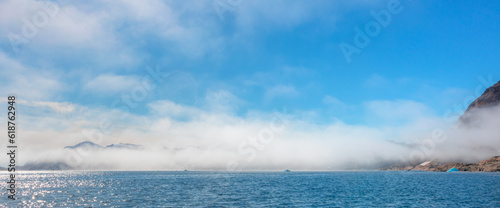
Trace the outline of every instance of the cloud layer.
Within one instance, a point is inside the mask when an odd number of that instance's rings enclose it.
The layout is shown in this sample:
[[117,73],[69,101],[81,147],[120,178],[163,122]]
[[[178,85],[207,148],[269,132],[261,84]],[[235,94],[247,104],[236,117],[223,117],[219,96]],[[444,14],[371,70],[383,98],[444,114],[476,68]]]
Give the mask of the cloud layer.
[[[22,108],[32,107],[34,111],[41,112],[44,108],[47,114],[28,115],[22,116],[20,122],[24,126],[19,144],[23,153],[22,162],[63,162],[80,169],[145,170],[278,170],[286,169],[303,170],[331,170],[380,168],[385,165],[401,162],[419,162],[427,160],[475,162],[499,153],[500,145],[496,136],[500,133],[496,125],[500,121],[494,115],[500,112],[500,107],[480,110],[476,125],[458,128],[438,117],[426,116],[420,117],[414,116],[411,122],[394,128],[390,122],[377,128],[363,125],[350,125],[339,121],[328,124],[315,124],[300,112],[287,112],[286,108],[269,113],[265,112],[253,112],[243,116],[238,116],[231,113],[232,109],[223,108],[218,111],[212,111],[210,106],[199,108],[182,105],[165,100],[149,104],[150,113],[146,115],[135,115],[113,109],[90,109],[69,103],[43,103],[19,102]],[[62,149],[83,141],[91,141],[104,146],[123,142],[144,145],[145,150],[120,150],[92,151],[84,150],[78,151]],[[367,106],[381,121],[394,118],[396,122],[400,118],[383,114],[386,109]],[[399,111],[413,111],[416,103],[401,101],[391,102],[383,101],[390,106],[405,103],[411,105],[399,105]],[[220,99],[220,105],[228,102],[224,99]]]

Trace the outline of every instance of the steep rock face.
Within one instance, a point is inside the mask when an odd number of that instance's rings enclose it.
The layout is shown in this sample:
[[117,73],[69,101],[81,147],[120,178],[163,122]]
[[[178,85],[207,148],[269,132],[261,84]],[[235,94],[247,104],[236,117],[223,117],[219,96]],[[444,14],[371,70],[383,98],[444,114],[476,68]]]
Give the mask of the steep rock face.
[[500,104],[500,81],[494,85],[486,89],[484,93],[469,105],[467,109],[461,117],[460,116],[459,123],[461,124],[470,125],[477,117],[476,113],[479,109],[483,108],[496,106]]
[[494,85],[486,89],[484,93],[473,102],[470,104],[466,112],[469,111],[473,110],[475,108],[487,107],[497,105],[500,103],[500,81]]

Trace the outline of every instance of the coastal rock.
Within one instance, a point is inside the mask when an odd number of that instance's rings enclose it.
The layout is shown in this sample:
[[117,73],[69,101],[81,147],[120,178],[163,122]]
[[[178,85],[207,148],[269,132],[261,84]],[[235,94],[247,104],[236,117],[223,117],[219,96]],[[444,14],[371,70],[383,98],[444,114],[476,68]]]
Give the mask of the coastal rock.
[[424,162],[418,165],[411,169],[409,170],[422,171],[431,171],[437,167],[438,165],[435,163],[431,161],[427,161],[425,162]]
[[442,165],[437,167],[435,171],[444,171],[449,170],[449,169],[454,167],[458,169],[460,171],[481,172],[500,172],[500,156],[495,156],[487,160],[482,161],[478,163],[465,164],[461,163],[453,163]]
[[453,168],[455,168],[463,172],[500,172],[500,156],[495,156],[487,160],[482,161],[478,163],[455,163],[439,164],[438,162],[434,162],[428,161],[418,165],[414,166],[408,165],[410,166],[393,166],[385,170],[413,171],[430,171],[445,172]]

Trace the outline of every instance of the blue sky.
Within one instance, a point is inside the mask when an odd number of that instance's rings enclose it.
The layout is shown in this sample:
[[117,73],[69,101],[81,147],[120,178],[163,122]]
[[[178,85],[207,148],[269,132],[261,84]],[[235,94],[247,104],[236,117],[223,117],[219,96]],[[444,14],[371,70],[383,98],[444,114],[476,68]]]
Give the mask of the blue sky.
[[[52,2],[27,0],[17,1],[0,1],[0,32],[4,38],[0,42],[0,85],[2,97],[9,93],[16,93],[26,104],[26,114],[43,120],[58,119],[96,121],[96,114],[120,110],[114,102],[132,94],[135,87],[140,87],[144,77],[148,77],[148,66],[169,75],[133,107],[126,107],[132,118],[140,118],[146,122],[162,120],[157,106],[162,103],[181,108],[187,112],[165,114],[170,120],[190,121],[187,111],[229,116],[246,121],[286,108],[287,113],[308,124],[328,126],[339,121],[349,125],[376,128],[411,125],[423,118],[440,118],[447,113],[462,110],[487,87],[498,81],[500,30],[500,1],[392,1],[388,0],[320,1],[252,1],[248,0],[230,1],[225,0],[205,1],[151,1],[147,3],[131,1],[106,2],[92,1],[79,2],[61,1]],[[371,12],[387,11],[392,6],[398,8],[399,13],[391,15],[391,19],[370,41],[368,45],[346,59],[340,47],[342,42],[355,46],[356,28],[362,29],[375,20]],[[69,123],[65,126],[58,126],[54,131],[85,128],[79,123]],[[126,120],[122,126],[134,126],[136,121]],[[34,124],[27,129],[42,128]],[[59,112],[54,116],[45,110]]]
[[[431,2],[417,1],[399,1],[400,13],[391,15],[390,21],[360,54],[352,54],[349,64],[338,47],[343,41],[352,45],[356,27],[362,28],[373,19],[369,12],[386,10],[390,1],[354,1],[350,3],[321,1],[307,2],[248,2],[243,0],[233,7],[225,1],[203,2],[188,1],[183,3],[169,1],[154,3],[162,6],[151,11],[149,6],[134,11],[126,4],[111,5],[95,2],[83,4],[59,2],[60,11],[26,44],[21,44],[18,52],[14,51],[8,37],[2,43],[2,56],[44,74],[58,86],[33,97],[40,100],[75,103],[92,106],[106,106],[116,97],[129,90],[127,84],[144,75],[146,66],[160,66],[164,71],[184,73],[173,78],[189,79],[194,86],[179,86],[183,83],[174,84],[150,97],[148,101],[168,99],[190,105],[201,106],[208,92],[226,91],[243,102],[237,112],[242,115],[253,109],[267,111],[285,106],[298,111],[327,111],[320,120],[338,116],[353,123],[363,122],[363,113],[358,114],[363,103],[373,100],[411,100],[423,103],[437,113],[442,113],[455,101],[459,102],[471,93],[478,83],[478,76],[497,78],[499,37],[498,2],[448,1]],[[7,37],[9,33],[21,34],[22,25],[12,24],[37,12],[38,6],[25,6],[25,13],[7,15],[2,32]],[[111,91],[96,81],[93,89],[84,86],[103,75],[120,77],[115,84],[123,86]],[[325,96],[333,97],[337,102],[353,107],[348,110],[325,104]],[[3,86],[23,85],[8,79],[8,66],[3,65]],[[222,11],[220,17],[213,5],[225,5],[232,10]],[[57,18],[67,14],[73,22],[63,23]],[[65,29],[83,28],[82,31],[59,31]],[[53,34],[64,41],[49,40]],[[182,94],[177,87],[191,92]],[[134,109],[138,113],[147,113],[142,109]],[[97,79],[102,83],[110,80]]]

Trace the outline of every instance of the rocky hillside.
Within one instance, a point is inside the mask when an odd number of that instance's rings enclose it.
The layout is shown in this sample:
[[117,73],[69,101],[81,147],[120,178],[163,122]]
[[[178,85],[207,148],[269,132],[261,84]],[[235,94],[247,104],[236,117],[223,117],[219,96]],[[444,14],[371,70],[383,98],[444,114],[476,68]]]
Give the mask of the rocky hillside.
[[[472,171],[476,172],[480,171],[489,172],[500,172],[500,156],[496,156],[478,163],[442,163],[435,161],[430,161],[424,162],[418,165],[402,164],[397,164],[383,169],[387,170],[430,171],[447,171],[452,168],[456,168],[460,171]],[[467,109],[457,122],[459,128],[464,128],[473,127],[480,117],[478,113],[480,109],[500,105],[500,81],[487,89],[486,89],[484,93],[469,105]]]
[[478,108],[492,106],[500,104],[500,81],[494,85],[485,90],[485,91],[482,95],[469,105],[467,111],[470,111],[474,109],[474,108]]
[[464,113],[460,118],[459,121],[463,124],[469,124],[474,118],[475,111],[482,108],[495,106],[500,104],[500,81],[494,85],[486,89],[484,93],[469,105],[467,109]]
[[482,161],[478,163],[455,163],[441,164],[434,162],[428,161],[420,164],[416,166],[406,166],[396,165],[389,168],[386,170],[394,170],[417,171],[431,171],[446,172],[452,168],[456,168],[460,171],[473,172],[500,172],[500,156],[495,156],[487,160]]
[[496,156],[486,160],[482,161],[478,163],[467,164],[459,163],[452,163],[438,166],[434,171],[446,171],[454,167],[458,169],[460,171],[483,172],[500,172],[500,156]]

